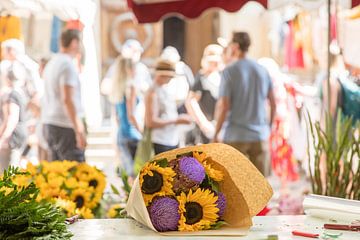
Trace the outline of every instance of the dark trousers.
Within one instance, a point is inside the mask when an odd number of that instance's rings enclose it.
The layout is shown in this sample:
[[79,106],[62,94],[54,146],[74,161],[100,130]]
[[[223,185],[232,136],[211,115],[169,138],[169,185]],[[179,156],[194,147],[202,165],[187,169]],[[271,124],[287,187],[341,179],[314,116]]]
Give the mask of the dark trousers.
[[178,147],[176,146],[170,146],[164,145],[153,143],[154,151],[155,155],[160,154],[160,153],[175,149]]
[[138,144],[138,140],[128,140],[127,145],[129,151],[132,158],[133,160],[135,157],[135,156]]
[[73,161],[84,162],[85,160],[84,151],[78,148],[77,147],[75,131],[71,128],[66,128],[52,125],[48,124],[44,124],[43,129],[44,137],[47,142],[49,150],[49,161],[62,160],[68,160]]

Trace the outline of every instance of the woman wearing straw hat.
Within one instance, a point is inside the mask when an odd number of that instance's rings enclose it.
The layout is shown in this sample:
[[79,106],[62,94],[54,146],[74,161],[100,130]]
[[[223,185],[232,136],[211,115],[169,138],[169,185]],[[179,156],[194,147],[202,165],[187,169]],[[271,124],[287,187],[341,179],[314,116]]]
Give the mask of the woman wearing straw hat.
[[179,141],[179,137],[177,125],[182,124],[190,124],[191,120],[190,116],[185,114],[178,115],[176,101],[171,94],[170,95],[165,87],[175,75],[175,67],[174,63],[166,60],[159,60],[156,65],[155,69],[153,86],[149,90],[146,95],[145,126],[151,129],[151,137],[155,154],[158,154],[162,152],[177,148]]

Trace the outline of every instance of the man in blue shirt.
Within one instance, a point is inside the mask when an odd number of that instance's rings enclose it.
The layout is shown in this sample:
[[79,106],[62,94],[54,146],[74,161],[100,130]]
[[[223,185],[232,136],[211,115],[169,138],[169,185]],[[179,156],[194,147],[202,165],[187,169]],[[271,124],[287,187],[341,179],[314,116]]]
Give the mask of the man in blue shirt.
[[[220,129],[224,129],[224,134],[223,141],[228,144],[233,146],[244,154],[248,156],[255,166],[261,171],[264,176],[270,176],[270,165],[269,146],[268,139],[276,108],[272,84],[269,74],[265,69],[253,60],[247,58],[247,54],[251,41],[247,32],[237,32],[233,34],[232,41],[229,46],[231,53],[237,60],[225,68],[222,75],[219,98],[216,109],[215,117],[217,121],[214,142],[218,141]],[[267,114],[266,109],[267,99],[270,103],[271,114],[270,121],[267,120]]]

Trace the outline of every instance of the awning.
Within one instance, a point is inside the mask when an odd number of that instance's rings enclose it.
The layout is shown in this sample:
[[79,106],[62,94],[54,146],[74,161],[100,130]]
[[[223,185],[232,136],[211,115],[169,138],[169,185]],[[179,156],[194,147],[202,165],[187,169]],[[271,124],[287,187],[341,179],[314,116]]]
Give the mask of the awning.
[[[146,23],[157,22],[163,17],[167,15],[174,15],[178,14],[184,16],[188,18],[196,18],[200,16],[204,11],[210,8],[220,8],[225,10],[229,12],[235,12],[239,10],[248,0],[127,0],[129,8],[131,8],[137,18],[139,23]],[[267,0],[253,0],[256,2],[261,3],[266,9],[267,5]]]
[[360,0],[352,0],[352,7],[356,7],[356,6],[360,5]]

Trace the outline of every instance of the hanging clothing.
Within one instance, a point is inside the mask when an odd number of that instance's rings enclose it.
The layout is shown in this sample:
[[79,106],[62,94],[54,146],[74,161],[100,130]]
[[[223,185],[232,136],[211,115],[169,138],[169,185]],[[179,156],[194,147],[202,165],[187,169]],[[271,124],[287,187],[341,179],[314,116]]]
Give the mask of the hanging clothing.
[[82,31],[84,29],[84,25],[81,21],[77,19],[72,19],[74,20],[70,20],[66,22],[66,29],[72,29]]
[[330,23],[330,29],[331,41],[336,40],[337,40],[337,16],[336,14],[332,14],[331,16]]
[[294,117],[297,117],[296,111],[297,107],[295,103],[296,102],[297,94],[294,88],[294,84],[284,75],[280,75],[276,78],[272,79],[274,88],[275,98],[277,108],[274,123],[270,137],[270,148],[272,169],[275,174],[280,177],[283,182],[294,181],[299,178],[297,165],[295,156],[296,146],[292,145],[291,142],[293,135],[299,126],[294,125],[295,120]]
[[[20,18],[19,18],[15,16],[8,15],[6,16],[1,16],[0,19],[0,45],[3,41],[14,38],[17,39],[21,39],[22,36],[21,31],[21,23]],[[0,50],[0,57],[1,55],[1,48]]]
[[339,80],[341,87],[341,108],[344,115],[348,116],[353,118],[353,123],[355,124],[357,120],[360,120],[360,86],[358,85],[354,82],[348,79],[343,79],[339,78]]
[[1,16],[0,19],[0,42],[2,42],[4,41],[12,38],[19,39],[21,38],[21,22],[19,17],[9,15],[7,16]]
[[296,36],[294,21],[289,21],[288,24],[288,30],[285,37],[285,64],[289,69],[300,68],[304,68],[305,66],[304,62],[303,49],[302,45],[297,41]]
[[61,20],[56,16],[54,16],[52,21],[51,38],[50,48],[51,52],[56,53],[59,51],[59,40],[61,33],[62,26],[63,24]]

